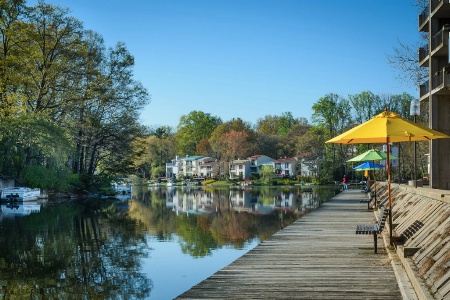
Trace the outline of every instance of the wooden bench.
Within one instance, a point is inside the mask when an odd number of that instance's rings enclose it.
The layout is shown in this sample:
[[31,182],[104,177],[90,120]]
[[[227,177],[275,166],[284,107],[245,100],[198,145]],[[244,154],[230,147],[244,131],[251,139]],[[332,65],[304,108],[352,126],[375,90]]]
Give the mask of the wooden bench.
[[362,199],[361,198],[360,203],[367,203],[367,209],[370,210],[370,204],[373,200],[375,198],[375,194],[374,193],[370,193],[369,197],[365,199]]
[[361,192],[365,193],[369,193],[370,191],[370,187],[366,185],[361,188]]
[[377,235],[383,231],[389,212],[389,209],[383,206],[380,211],[377,224],[365,225],[357,225],[356,232],[356,234],[362,234],[367,235],[372,234],[374,238],[374,253],[377,254]]

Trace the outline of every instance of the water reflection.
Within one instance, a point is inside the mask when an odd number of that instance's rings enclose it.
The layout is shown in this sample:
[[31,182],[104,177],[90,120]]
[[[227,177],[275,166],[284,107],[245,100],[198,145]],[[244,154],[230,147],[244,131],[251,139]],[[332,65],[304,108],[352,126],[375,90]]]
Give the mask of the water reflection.
[[0,209],[0,221],[4,218],[14,218],[17,216],[24,216],[29,215],[32,213],[38,213],[40,212],[41,204],[40,202],[8,202],[6,203],[2,203]]
[[[329,198],[328,189],[317,189],[315,193],[311,192],[302,192],[301,188],[277,188],[271,187],[227,189],[223,191],[219,190],[197,187],[170,187],[165,190],[164,188],[158,188],[154,190],[165,192],[166,198],[166,206],[173,209],[177,214],[184,213],[193,215],[198,214],[208,214],[223,209],[231,209],[235,211],[244,212],[260,215],[271,214],[274,210],[293,211],[303,211],[316,208],[324,201]],[[326,193],[324,198],[320,190]]]
[[[0,299],[27,298],[45,298],[106,299],[171,299],[223,267],[258,243],[295,220],[306,211],[319,206],[333,195],[333,189],[319,189],[311,193],[303,193],[297,188],[216,189],[192,187],[180,188],[161,188],[133,187],[133,195],[123,199],[91,200],[58,204],[46,203],[21,203],[14,206],[2,203],[0,225]],[[158,260],[153,257],[157,247],[155,243],[163,243],[167,254],[170,248],[181,252]],[[206,259],[210,268],[183,269],[187,261]],[[170,282],[161,282],[164,270],[174,267],[169,277]],[[184,277],[175,286],[174,278]]]
[[151,290],[151,280],[139,271],[141,258],[148,254],[143,227],[136,221],[132,220],[113,203],[101,203],[93,200],[87,203],[69,204],[41,207],[40,212],[17,218],[2,218],[0,230],[0,299],[31,299],[42,298],[67,299],[71,297],[75,299],[88,298],[120,298],[124,299],[137,298],[145,298]]

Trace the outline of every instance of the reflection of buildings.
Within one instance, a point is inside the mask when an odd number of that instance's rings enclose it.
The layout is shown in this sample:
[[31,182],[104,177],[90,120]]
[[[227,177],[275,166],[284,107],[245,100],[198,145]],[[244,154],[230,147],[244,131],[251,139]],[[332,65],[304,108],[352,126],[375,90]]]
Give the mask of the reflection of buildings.
[[181,212],[185,212],[189,214],[199,214],[212,212],[212,193],[204,190],[200,188],[192,188],[187,187],[183,188],[169,188],[166,194],[166,207],[172,208],[174,210],[178,213]]
[[[261,191],[257,188],[253,189],[252,188],[244,189],[239,188],[222,191],[220,195],[209,190],[198,187],[189,188],[189,187],[180,188],[168,188],[166,195],[166,207],[171,208],[178,213],[199,214],[209,213],[224,209],[231,209],[235,211],[257,214],[268,214],[276,210],[281,211],[290,211],[297,212],[317,208],[320,204],[320,196],[311,192],[307,193],[302,193],[298,190],[293,189],[287,190],[272,190],[266,193]],[[219,202],[225,200],[227,203],[220,205]]]
[[229,191],[229,195],[230,201],[234,210],[239,211],[244,211],[256,214],[266,214],[270,213],[275,210],[290,210],[295,211],[299,202],[297,194],[292,191],[280,191],[271,196],[267,198],[260,193],[256,194],[252,189],[233,189]]
[[291,209],[293,207],[294,199],[297,200],[297,195],[296,195],[292,192],[279,192],[275,197],[275,207],[276,209],[285,210]]

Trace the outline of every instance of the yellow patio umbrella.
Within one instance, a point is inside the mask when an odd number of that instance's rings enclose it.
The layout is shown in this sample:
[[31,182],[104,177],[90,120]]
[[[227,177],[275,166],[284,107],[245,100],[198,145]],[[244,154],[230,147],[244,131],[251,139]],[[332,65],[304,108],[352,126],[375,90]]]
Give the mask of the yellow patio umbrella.
[[325,142],[328,143],[353,144],[375,143],[386,144],[388,184],[388,201],[390,210],[389,212],[390,242],[392,246],[392,214],[391,207],[390,170],[389,143],[398,142],[426,141],[434,139],[445,138],[450,138],[450,136],[418,124],[403,119],[398,115],[385,109],[382,113],[363,123]]

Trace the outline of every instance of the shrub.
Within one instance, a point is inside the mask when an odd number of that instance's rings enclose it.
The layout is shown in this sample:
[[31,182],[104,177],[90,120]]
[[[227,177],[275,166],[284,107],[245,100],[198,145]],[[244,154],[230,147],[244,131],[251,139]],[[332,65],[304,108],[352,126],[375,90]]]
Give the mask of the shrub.
[[56,170],[47,168],[43,166],[29,166],[24,169],[23,176],[24,183],[29,187],[38,188],[60,192],[66,192],[70,187],[70,172],[65,169]]
[[202,185],[206,185],[211,184],[217,181],[214,179],[206,179],[208,180],[203,180],[205,181],[201,182]]

